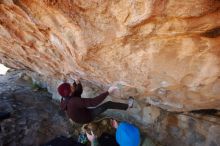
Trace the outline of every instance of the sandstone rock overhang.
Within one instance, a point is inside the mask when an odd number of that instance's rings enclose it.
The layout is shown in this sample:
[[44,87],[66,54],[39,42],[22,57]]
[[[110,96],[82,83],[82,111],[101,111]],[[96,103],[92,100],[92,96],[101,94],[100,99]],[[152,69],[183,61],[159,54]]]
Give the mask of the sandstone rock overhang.
[[130,1],[124,0],[109,0],[105,1],[101,0],[75,0],[71,1],[61,0],[0,0],[0,58],[3,63],[9,67],[30,70],[38,73],[44,76],[59,80],[65,76],[74,78],[75,76],[79,76],[84,79],[98,85],[107,86],[113,83],[123,85],[123,89],[140,100],[160,107],[172,111],[186,111],[200,109],[220,109],[220,68],[219,64],[220,60],[220,1],[216,0],[201,0],[197,1],[187,0],[182,1],[166,0],[134,0]]

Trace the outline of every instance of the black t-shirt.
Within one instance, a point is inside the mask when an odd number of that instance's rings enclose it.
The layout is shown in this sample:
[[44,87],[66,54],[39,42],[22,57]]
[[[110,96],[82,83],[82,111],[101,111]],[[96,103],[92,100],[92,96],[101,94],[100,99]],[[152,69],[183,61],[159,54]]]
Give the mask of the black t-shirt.
[[98,139],[98,141],[101,146],[119,146],[116,141],[116,140],[115,136],[111,135],[107,133],[103,133]]
[[72,138],[69,138],[62,136],[58,137],[57,137],[45,144],[40,145],[43,146],[87,146],[76,141]]

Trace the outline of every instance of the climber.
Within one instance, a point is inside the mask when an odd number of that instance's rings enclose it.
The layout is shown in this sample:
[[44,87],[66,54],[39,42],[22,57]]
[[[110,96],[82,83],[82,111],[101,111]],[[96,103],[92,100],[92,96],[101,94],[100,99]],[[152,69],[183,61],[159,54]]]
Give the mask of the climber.
[[58,93],[62,96],[60,105],[62,110],[66,111],[68,116],[74,121],[78,123],[83,124],[88,123],[94,120],[96,116],[97,116],[108,109],[114,109],[127,110],[127,109],[132,107],[133,105],[134,98],[133,97],[129,97],[128,102],[128,104],[120,103],[109,101],[105,103],[98,106],[108,95],[113,93],[118,88],[114,86],[113,86],[108,89],[109,90],[105,92],[94,98],[81,98],[81,93],[82,95],[83,89],[81,83],[77,78],[72,85],[68,83],[62,83],[58,88]]
[[[119,123],[115,120],[112,120],[112,125],[115,129],[116,127],[116,139],[117,143],[121,146],[139,146],[140,144],[140,132],[138,128],[134,125],[126,122],[122,122],[118,124]],[[97,138],[93,133],[93,131],[91,131],[91,134],[87,133],[86,134],[88,139],[91,143],[91,146],[101,146],[101,144],[98,140]]]

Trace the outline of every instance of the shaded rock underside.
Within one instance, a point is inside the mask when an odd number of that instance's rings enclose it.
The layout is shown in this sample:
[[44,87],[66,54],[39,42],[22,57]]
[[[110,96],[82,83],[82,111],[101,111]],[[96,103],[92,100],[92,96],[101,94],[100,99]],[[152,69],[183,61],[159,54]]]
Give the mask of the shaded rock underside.
[[20,145],[27,146],[34,145],[38,146],[52,139],[57,136],[70,136],[72,130],[71,125],[68,121],[68,118],[66,118],[64,113],[59,110],[58,105],[54,104],[50,93],[43,91],[34,91],[31,86],[31,82],[28,82],[19,78],[19,72],[12,72],[6,76],[0,76],[0,112],[8,112],[12,115],[7,119],[0,121],[0,146],[11,146]]
[[[41,90],[35,90],[39,86],[34,86],[27,76],[25,76],[19,71],[13,71],[4,76],[0,76],[0,84],[3,88],[0,88],[0,112],[11,112],[11,117],[1,122],[0,141],[0,145],[14,146],[15,145],[38,145],[46,142],[57,136],[63,135],[68,136],[72,135],[73,137],[77,138],[82,125],[76,124],[71,125],[68,119],[53,101],[50,94]],[[220,112],[212,110],[213,111],[202,111],[191,113],[184,112],[180,114],[170,113],[152,106],[148,106],[139,111],[137,109],[133,109],[133,111],[124,112],[115,110],[109,110],[99,117],[107,116],[115,119],[129,122],[135,124],[140,128],[142,137],[141,146],[160,146],[153,143],[152,139],[165,145],[176,146],[193,146],[197,145],[202,146],[218,146],[220,142],[220,124],[219,120]],[[102,132],[108,131],[114,132],[108,121],[105,120],[97,123],[90,123],[87,127],[93,130],[96,135],[101,135]],[[140,115],[144,117],[144,119],[139,120]]]

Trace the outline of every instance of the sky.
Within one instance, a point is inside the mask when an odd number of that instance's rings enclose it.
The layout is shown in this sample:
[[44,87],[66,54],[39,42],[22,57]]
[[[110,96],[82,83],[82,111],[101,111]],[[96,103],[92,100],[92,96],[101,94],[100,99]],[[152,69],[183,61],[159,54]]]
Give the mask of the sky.
[[9,68],[6,67],[2,64],[0,64],[0,74],[5,75],[3,74],[7,74],[6,73]]

